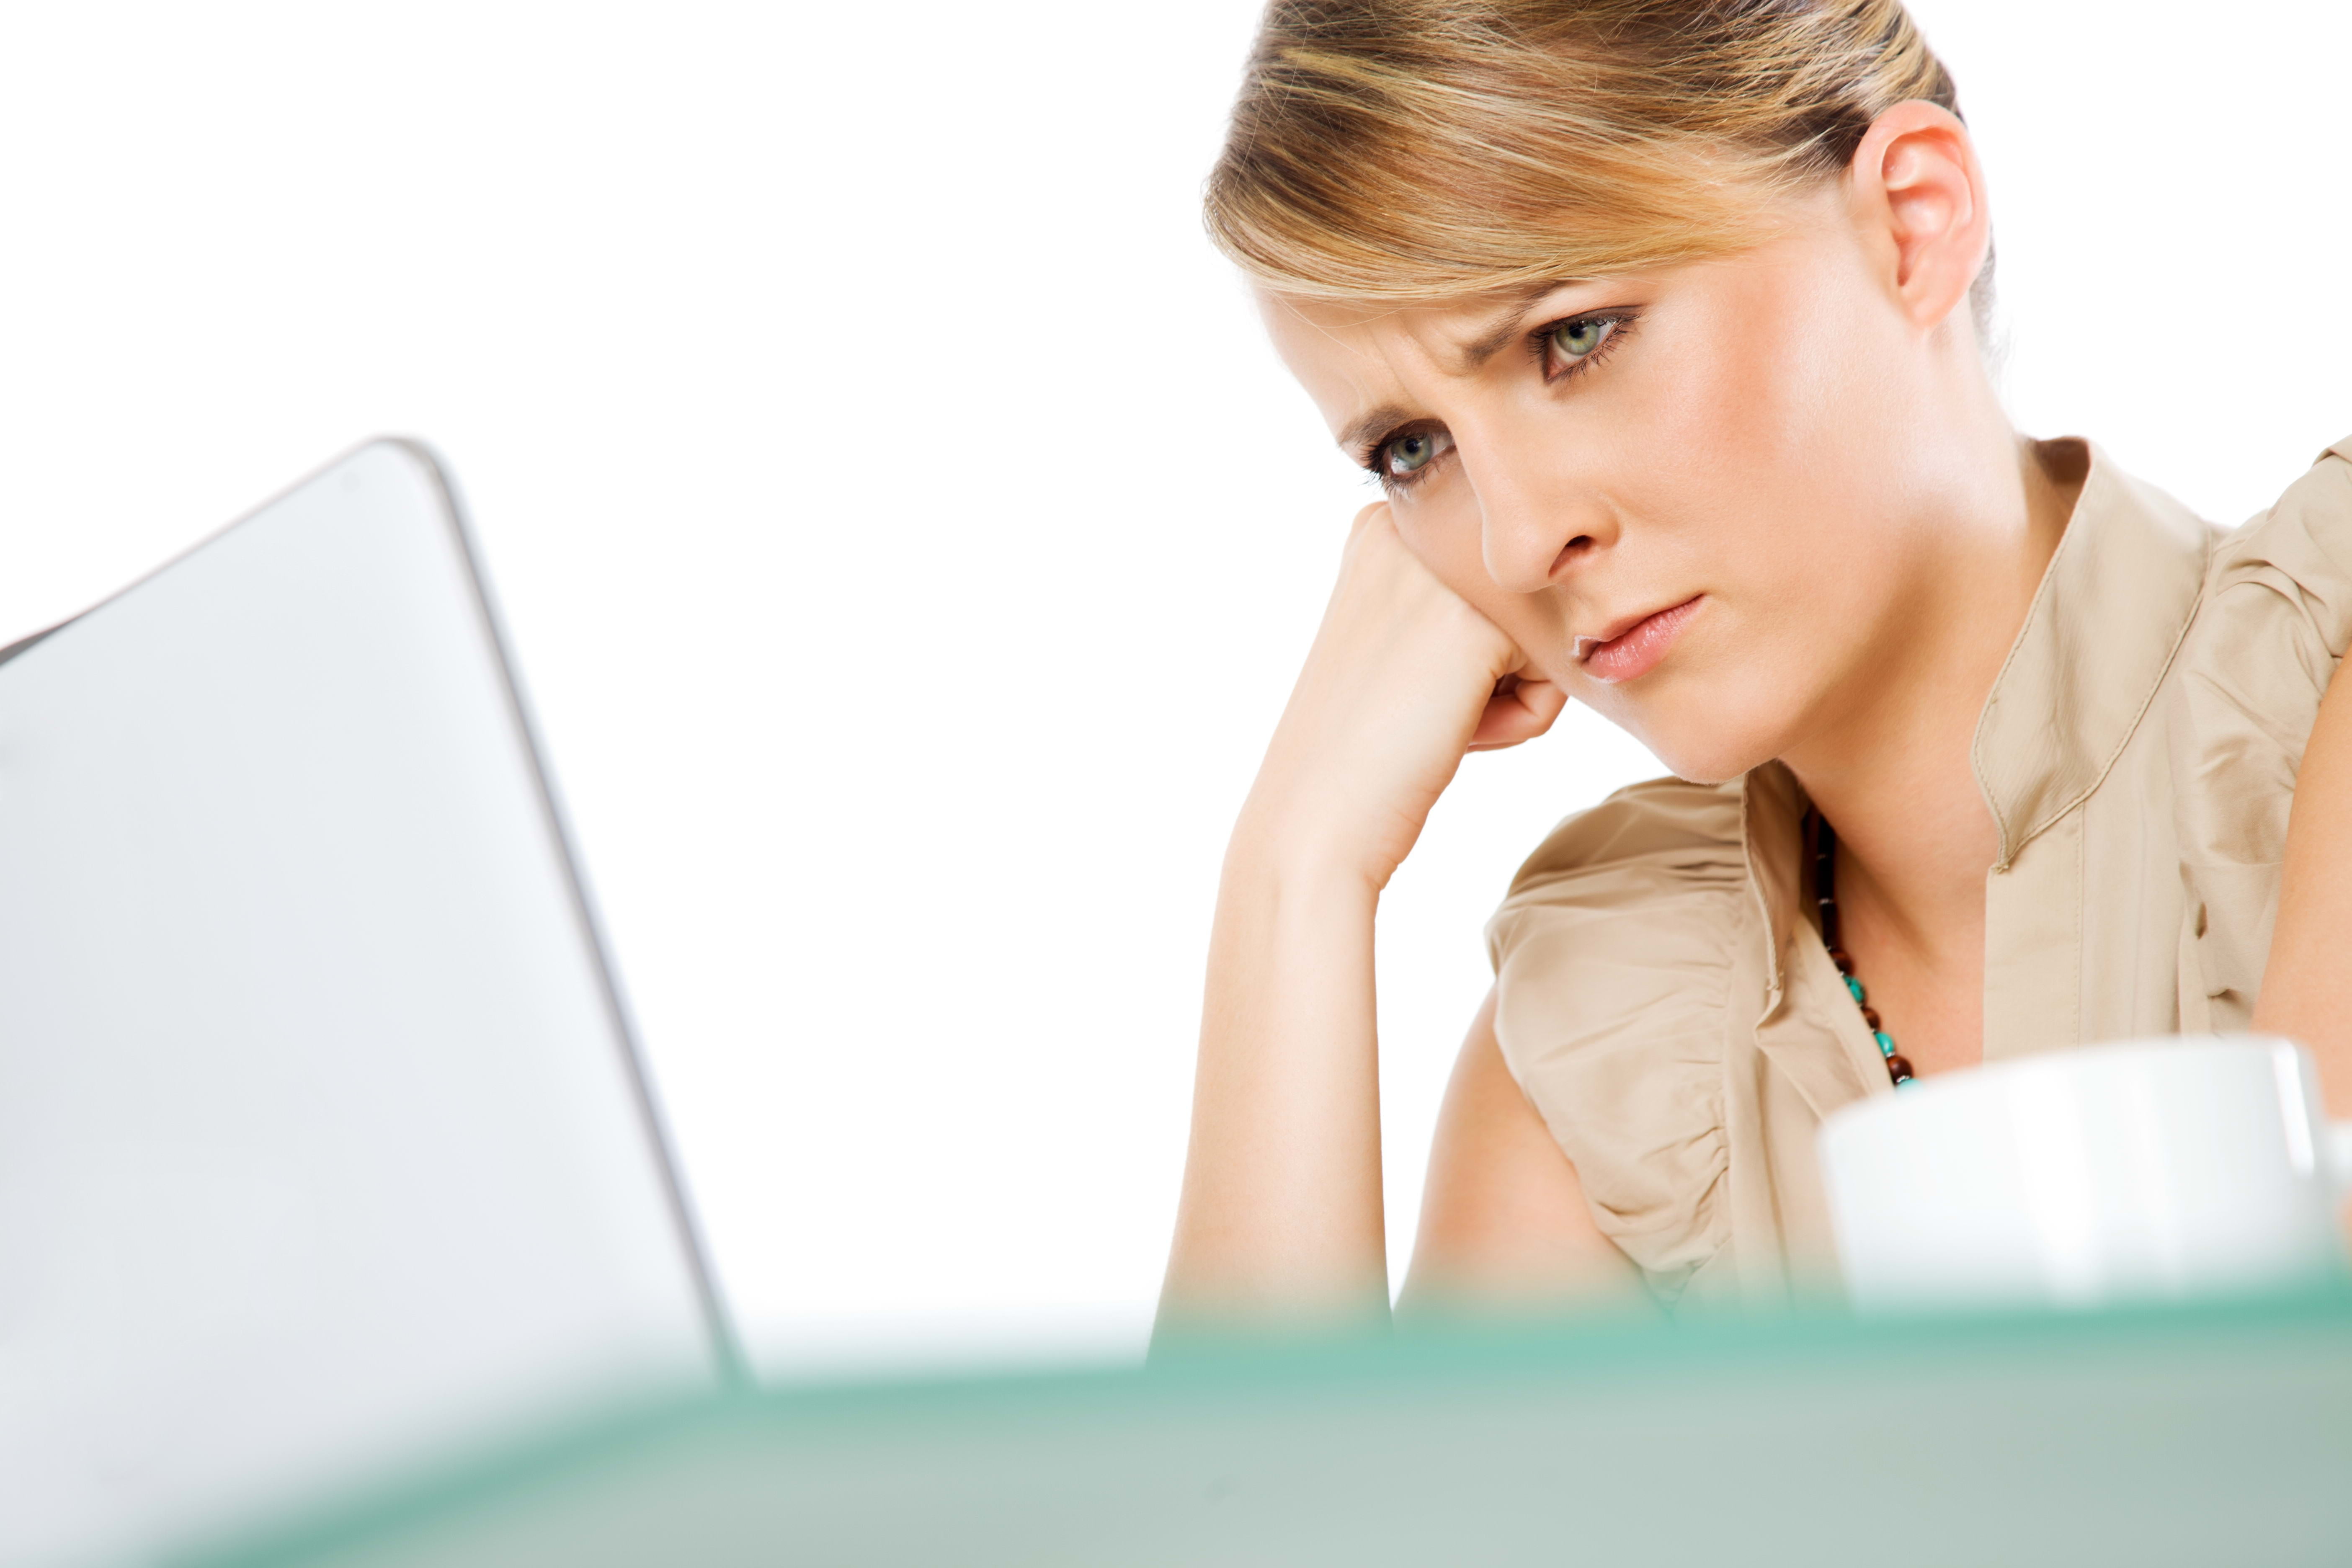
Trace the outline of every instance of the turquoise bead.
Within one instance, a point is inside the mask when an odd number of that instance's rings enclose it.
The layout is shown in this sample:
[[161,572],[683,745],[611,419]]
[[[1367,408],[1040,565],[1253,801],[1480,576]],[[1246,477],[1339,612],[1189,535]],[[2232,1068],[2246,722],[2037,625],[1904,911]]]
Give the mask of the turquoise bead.
[[1846,985],[1857,1005],[1864,1002],[1864,990],[1859,980],[1849,973],[1843,977]]
[[1874,1038],[1884,1057],[1892,1057],[1895,1052],[1895,1044],[1890,1036],[1882,1031],[1874,1032]]

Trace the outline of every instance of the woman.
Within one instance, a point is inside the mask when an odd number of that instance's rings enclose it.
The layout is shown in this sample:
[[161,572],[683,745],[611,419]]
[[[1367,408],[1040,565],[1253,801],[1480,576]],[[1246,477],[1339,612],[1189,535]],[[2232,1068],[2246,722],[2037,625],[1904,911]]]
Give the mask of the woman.
[[[1162,1320],[1379,1318],[1387,1312],[1373,1017],[1372,925],[1378,897],[1466,752],[1530,740],[1576,698],[1625,726],[1674,771],[1564,823],[1522,868],[1488,931],[1496,984],[1470,1026],[1436,1132],[1406,1309],[1640,1289],[1664,1304],[1769,1300],[1828,1261],[1812,1130],[1842,1104],[1977,1062],[2131,1035],[2284,1024],[2322,1046],[2330,1096],[2352,1090],[2352,1059],[2324,1037],[2347,1001],[2327,948],[2352,903],[2319,868],[2351,860],[2352,717],[2331,710],[2312,761],[2313,790],[2281,912],[2278,881],[2298,765],[2352,624],[2352,441],[2323,458],[2264,519],[2221,535],[2080,440],[2027,441],[2011,428],[1984,365],[1992,232],[1983,178],[1949,79],[1895,0],[1275,0],[1208,192],[1211,231],[1253,279],[1272,338],[1342,443],[1388,492],[1357,519],[1326,616],[1231,840],[1213,938],[1192,1137]],[[2261,984],[2276,910],[2281,973]]]

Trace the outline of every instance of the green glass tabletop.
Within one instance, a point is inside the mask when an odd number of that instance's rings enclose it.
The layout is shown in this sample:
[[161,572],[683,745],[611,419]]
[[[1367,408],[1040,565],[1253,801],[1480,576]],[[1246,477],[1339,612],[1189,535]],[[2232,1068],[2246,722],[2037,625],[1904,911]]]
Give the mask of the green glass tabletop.
[[2352,1562],[2352,1295],[2335,1294],[2126,1314],[1859,1323],[1829,1315],[1664,1326],[1591,1324],[1506,1333],[1423,1333],[1355,1343],[1202,1346],[1140,1369],[767,1391],[672,1402],[552,1434],[186,1557],[190,1568],[345,1568],[483,1564],[1438,1564],[1618,1562],[1857,1564],[2314,1563]]

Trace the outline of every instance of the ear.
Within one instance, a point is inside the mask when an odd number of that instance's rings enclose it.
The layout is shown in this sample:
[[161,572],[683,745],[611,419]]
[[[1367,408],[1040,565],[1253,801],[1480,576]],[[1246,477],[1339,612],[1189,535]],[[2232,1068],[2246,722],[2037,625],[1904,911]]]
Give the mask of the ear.
[[1848,192],[1855,219],[1885,263],[1885,282],[1903,311],[1923,329],[1942,324],[1967,299],[1990,247],[1990,212],[1980,164],[1966,128],[1951,111],[1924,100],[1907,100],[1876,117],[1853,155],[1848,173]]

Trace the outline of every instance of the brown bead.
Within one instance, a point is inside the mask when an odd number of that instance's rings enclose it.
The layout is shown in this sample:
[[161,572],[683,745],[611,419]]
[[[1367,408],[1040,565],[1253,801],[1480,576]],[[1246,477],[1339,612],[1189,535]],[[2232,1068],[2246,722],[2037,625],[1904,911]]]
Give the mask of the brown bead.
[[1829,949],[1829,956],[1841,973],[1851,973],[1853,962],[1842,947],[1832,946]]
[[1911,1066],[1906,1058],[1898,1054],[1885,1058],[1885,1063],[1892,1081],[1898,1084],[1912,1080],[1915,1076]]
[[1881,1027],[1881,1017],[1873,1007],[1864,1005],[1861,1009],[1867,1027],[1875,1034]]

